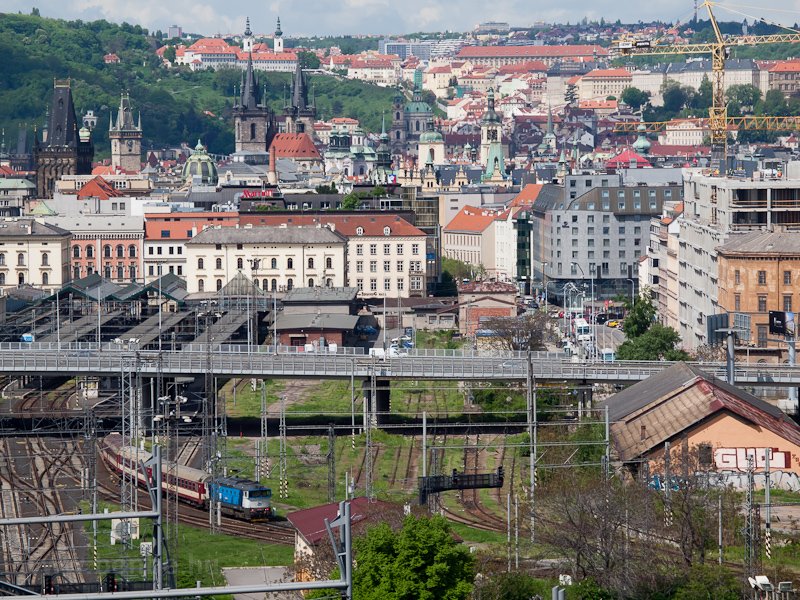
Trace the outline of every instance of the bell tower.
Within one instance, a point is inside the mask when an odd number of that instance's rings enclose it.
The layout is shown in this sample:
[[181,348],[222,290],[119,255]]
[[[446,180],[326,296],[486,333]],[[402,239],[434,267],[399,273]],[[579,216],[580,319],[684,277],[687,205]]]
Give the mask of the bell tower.
[[276,30],[274,36],[274,53],[284,53],[284,42],[281,28],[280,19],[278,16]]
[[247,152],[266,153],[276,132],[275,117],[272,111],[262,103],[262,91],[254,71],[252,61],[252,53],[250,53],[242,84],[240,97],[237,104],[233,108],[235,136],[235,152]]

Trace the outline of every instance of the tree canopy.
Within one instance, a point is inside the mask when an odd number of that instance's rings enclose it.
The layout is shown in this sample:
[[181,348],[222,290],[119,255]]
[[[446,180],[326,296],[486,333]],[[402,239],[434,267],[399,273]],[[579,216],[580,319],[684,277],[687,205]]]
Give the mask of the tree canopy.
[[635,111],[639,109],[650,101],[650,93],[641,90],[635,87],[628,87],[623,90],[620,98],[625,104],[629,106]]
[[356,563],[353,575],[354,596],[362,600],[463,600],[469,597],[472,591],[475,572],[474,560],[468,549],[453,538],[448,521],[441,516],[427,517],[416,517],[412,515],[406,518],[399,532],[395,532],[386,524],[381,524],[368,530],[366,536],[354,540]]
[[621,344],[617,350],[616,355],[619,360],[686,360],[690,358],[687,353],[677,348],[681,340],[678,332],[670,327],[666,327],[653,321],[657,311],[651,299],[647,293],[642,293],[634,305],[628,304],[628,314],[623,324],[623,330],[626,334],[627,340]]

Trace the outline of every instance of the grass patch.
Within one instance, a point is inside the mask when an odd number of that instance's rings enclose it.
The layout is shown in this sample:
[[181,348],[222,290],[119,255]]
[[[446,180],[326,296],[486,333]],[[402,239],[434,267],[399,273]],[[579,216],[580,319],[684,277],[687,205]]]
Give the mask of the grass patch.
[[[260,381],[256,380],[256,389],[252,390],[251,378],[235,378],[228,381],[219,392],[225,394],[226,400],[226,412],[229,417],[259,417],[261,413],[261,399],[262,395]],[[267,405],[271,405],[279,401],[280,392],[285,388],[283,382],[274,380],[265,380]]]
[[463,539],[465,543],[486,544],[500,544],[505,545],[507,542],[507,534],[503,532],[488,531],[471,527],[465,524],[452,522],[450,523],[451,529]]
[[424,331],[418,330],[416,333],[416,344],[419,349],[460,349],[464,347],[467,341],[463,338],[454,338],[455,331]]
[[[287,413],[336,414],[350,414],[351,406],[351,389],[349,381],[343,380],[327,380],[310,389],[304,399],[287,407]],[[361,396],[360,381],[356,386],[356,399]]]

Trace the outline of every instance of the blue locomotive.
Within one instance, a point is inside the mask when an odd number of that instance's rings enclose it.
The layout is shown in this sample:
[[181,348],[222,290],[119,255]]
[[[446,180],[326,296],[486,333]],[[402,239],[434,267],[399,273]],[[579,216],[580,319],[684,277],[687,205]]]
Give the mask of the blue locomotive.
[[251,521],[268,520],[275,516],[271,504],[271,489],[265,487],[259,483],[251,480],[231,477],[220,477],[209,483],[209,494],[220,503],[220,509],[222,513]]

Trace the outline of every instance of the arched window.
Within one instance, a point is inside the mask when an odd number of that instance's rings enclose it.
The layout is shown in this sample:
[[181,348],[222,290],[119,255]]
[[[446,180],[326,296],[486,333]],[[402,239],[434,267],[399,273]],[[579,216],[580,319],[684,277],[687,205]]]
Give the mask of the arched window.
[[204,279],[199,279],[198,282],[198,291],[203,292],[204,290]]
[[45,286],[49,284],[49,274],[46,272],[42,274],[42,285]]
[[41,256],[41,262],[42,266],[49,266],[49,255],[47,252],[43,252]]
[[287,269],[293,269],[293,260],[292,258],[288,258],[287,261]]
[[243,269],[243,259],[241,258],[237,258],[237,269]]
[[417,121],[415,123],[415,131],[420,131],[420,123],[421,122]]
[[103,249],[103,256],[106,258],[111,258],[112,256],[112,249],[110,245],[105,245]]
[[109,279],[111,278],[112,270],[111,266],[105,266],[104,271],[104,276],[105,278]]
[[400,119],[400,113],[398,110],[395,114],[395,120],[399,121]]
[[136,281],[136,267],[135,265],[131,265],[130,267],[129,265],[129,275],[130,279],[132,282]]
[[25,257],[24,253],[19,253],[18,256],[18,260],[17,262],[18,266],[24,266],[25,264]]
[[116,257],[119,258],[124,258],[124,247],[121,245],[117,245],[116,248]]
[[331,287],[332,285],[332,279],[328,278],[327,280],[326,278],[326,287]]
[[326,267],[327,269],[331,269],[332,267],[332,259],[331,257],[327,257],[326,260]]
[[271,261],[271,268],[273,269],[277,269],[277,260],[276,258],[272,258]]
[[251,122],[250,127],[250,139],[253,140],[256,138],[256,124]]
[[5,273],[0,273],[0,285],[5,285],[6,281],[6,278]]
[[216,290],[219,291],[222,289],[222,279],[217,279],[216,282]]
[[6,263],[5,253],[0,253],[0,265],[5,265]]
[[272,292],[277,291],[277,280],[273,278],[271,281],[271,290],[274,291]]
[[222,260],[221,258],[217,258],[215,262],[216,269],[218,270],[222,269]]
[[314,261],[313,257],[309,257],[307,261],[309,270],[314,268]]
[[122,266],[118,266],[117,269],[117,279],[119,280],[123,280],[124,278],[124,267]]
[[289,290],[293,289],[293,279],[291,278],[290,277],[287,281],[287,289]]
[[130,245],[128,249],[128,254],[129,258],[135,258],[137,254],[137,250],[135,245]]
[[73,248],[73,258],[80,258],[81,256],[81,249],[79,245],[74,245]]
[[86,257],[89,258],[93,258],[94,256],[94,246],[92,245],[87,245],[86,250]]
[[202,258],[198,258],[197,265],[198,270],[203,270],[204,268],[204,259]]
[[395,134],[396,140],[400,140],[401,138],[401,131],[397,130]]
[[258,279],[253,279],[253,283],[255,287],[256,288],[260,288],[259,281]]
[[356,234],[357,236],[361,236],[364,234],[364,230],[363,227],[358,226],[356,230]]
[[308,281],[308,287],[314,287],[314,280],[313,278],[309,278]]
[[19,273],[18,278],[18,284],[20,285],[24,285],[25,281],[25,277],[24,273]]
[[78,280],[76,279],[80,279],[80,266],[76,264],[73,268],[73,279]]
[[385,226],[383,229],[383,233],[385,236],[389,236],[391,234],[391,230],[389,226]]

